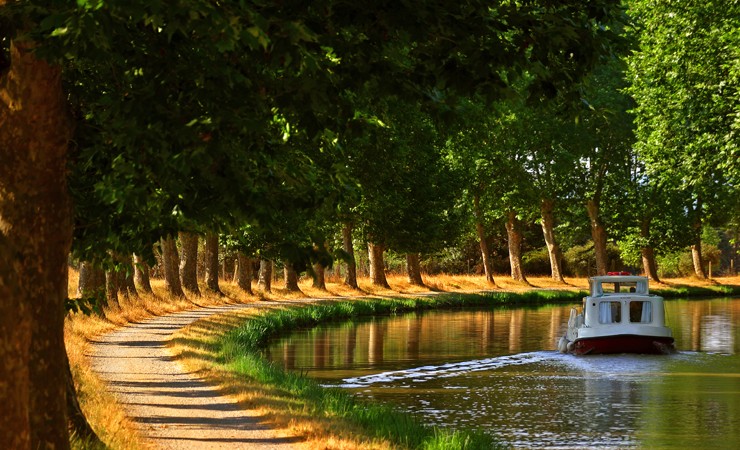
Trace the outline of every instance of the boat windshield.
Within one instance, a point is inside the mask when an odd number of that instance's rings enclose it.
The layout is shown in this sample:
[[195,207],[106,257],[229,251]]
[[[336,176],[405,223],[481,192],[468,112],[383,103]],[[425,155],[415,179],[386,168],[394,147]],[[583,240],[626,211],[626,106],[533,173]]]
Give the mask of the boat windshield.
[[614,283],[602,283],[602,288],[604,293],[635,293],[636,291],[637,283],[633,282],[624,282],[620,283],[616,282]]

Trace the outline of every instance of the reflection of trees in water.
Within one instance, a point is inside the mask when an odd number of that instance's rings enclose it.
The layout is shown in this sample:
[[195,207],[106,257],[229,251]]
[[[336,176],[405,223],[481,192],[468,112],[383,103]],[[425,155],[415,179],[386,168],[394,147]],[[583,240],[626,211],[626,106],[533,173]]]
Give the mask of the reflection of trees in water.
[[346,365],[350,365],[354,363],[355,359],[355,353],[357,341],[357,327],[353,322],[346,331],[346,335],[344,338],[344,348],[341,348],[339,351],[343,353],[343,360]]
[[286,340],[283,345],[283,355],[284,367],[289,370],[295,369],[296,365],[296,345]]
[[422,323],[423,319],[417,314],[409,315],[405,321],[407,335],[406,340],[406,359],[418,359],[420,355],[420,347],[422,332]]
[[378,364],[384,362],[384,340],[388,325],[386,320],[372,320],[369,325],[368,354],[369,356],[368,361],[373,364]]
[[324,368],[327,364],[327,356],[329,352],[327,348],[328,344],[327,333],[325,329],[321,329],[317,331],[314,337],[313,343],[313,347],[314,367],[319,368]]
[[740,315],[740,299],[721,299],[717,300],[679,301],[670,301],[666,303],[668,325],[672,328],[678,349],[685,350],[734,354],[740,351],[738,347],[738,339]]
[[510,315],[508,343],[509,341],[508,352],[514,354],[521,352],[521,343],[522,329],[524,325],[524,310],[518,309],[520,310],[513,310]]
[[[347,367],[359,364],[374,366],[393,364],[408,364],[407,361],[422,360],[456,361],[542,350],[552,350],[566,326],[570,305],[530,309],[525,308],[469,311],[413,313],[397,317],[381,318],[304,331],[291,350],[277,349],[273,356],[284,361],[290,367],[310,369],[314,367]],[[708,352],[735,353],[740,351],[740,332],[737,323],[740,319],[740,299],[732,300],[667,301],[666,306],[668,324],[673,330],[678,349]]]

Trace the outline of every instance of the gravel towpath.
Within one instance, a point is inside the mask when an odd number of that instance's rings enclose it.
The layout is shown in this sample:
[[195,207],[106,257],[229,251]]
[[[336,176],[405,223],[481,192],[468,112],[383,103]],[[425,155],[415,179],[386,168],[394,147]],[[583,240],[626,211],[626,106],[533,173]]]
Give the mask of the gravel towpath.
[[296,448],[301,441],[299,437],[289,435],[286,431],[273,429],[254,412],[240,409],[234,400],[222,394],[216,386],[210,385],[196,374],[187,371],[171,354],[166,344],[177,330],[200,319],[242,308],[257,307],[253,305],[238,305],[202,308],[154,318],[127,326],[103,336],[93,343],[93,350],[90,356],[94,369],[108,385],[124,406],[128,416],[137,424],[148,446],[155,449],[276,449],[280,450]]

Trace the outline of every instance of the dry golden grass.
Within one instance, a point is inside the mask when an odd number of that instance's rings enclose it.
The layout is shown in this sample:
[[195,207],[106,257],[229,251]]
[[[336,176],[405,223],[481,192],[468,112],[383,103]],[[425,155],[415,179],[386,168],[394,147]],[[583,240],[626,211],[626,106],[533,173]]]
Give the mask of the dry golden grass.
[[[104,316],[75,314],[67,319],[65,327],[65,341],[82,406],[93,427],[110,448],[124,450],[143,448],[133,424],[126,416],[122,408],[93,371],[86,355],[90,353],[90,341],[121,326],[150,317],[202,306],[257,302],[263,299],[279,301],[309,298],[318,299],[331,298],[348,299],[361,297],[411,295],[432,291],[445,292],[470,292],[486,290],[521,291],[532,289],[587,289],[587,278],[566,278],[565,284],[555,282],[548,277],[528,277],[529,284],[516,282],[507,275],[495,275],[496,286],[488,285],[482,276],[458,275],[424,276],[427,287],[412,286],[403,275],[388,275],[389,289],[374,287],[366,277],[359,280],[359,291],[346,287],[338,277],[328,278],[326,291],[312,288],[310,278],[299,281],[300,293],[288,292],[281,281],[274,282],[272,293],[248,295],[229,282],[220,282],[225,297],[207,295],[185,299],[173,298],[166,294],[162,280],[152,280],[153,294],[143,295],[135,299],[122,299],[119,305],[105,309]],[[363,441],[352,427],[339,421],[310,416],[304,405],[270,388],[249,380],[239,379],[214,364],[213,342],[218,336],[255,312],[247,310],[201,320],[177,332],[171,341],[173,350],[187,367],[199,372],[232,395],[246,408],[255,409],[278,428],[287,428],[306,438],[306,446],[310,448],[333,449],[385,449],[391,447],[384,441]],[[681,286],[740,285],[740,276],[702,280],[692,278],[670,279],[660,283],[651,283],[652,287],[667,288]],[[70,297],[74,297],[77,284],[77,272],[70,273]]]

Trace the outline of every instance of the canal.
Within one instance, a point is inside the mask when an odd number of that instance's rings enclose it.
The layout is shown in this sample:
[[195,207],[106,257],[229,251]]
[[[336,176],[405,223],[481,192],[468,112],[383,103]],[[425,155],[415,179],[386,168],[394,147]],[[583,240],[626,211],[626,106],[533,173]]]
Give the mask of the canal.
[[563,355],[554,350],[558,338],[563,335],[571,306],[555,305],[532,308],[435,311],[341,323],[299,331],[271,343],[267,357],[287,369],[301,371],[327,385],[343,387],[359,397],[391,403],[418,416],[422,421],[445,427],[483,428],[516,448],[737,448],[740,443],[740,299],[666,300],[666,317],[676,340],[677,354],[656,356],[636,355],[582,356]]

